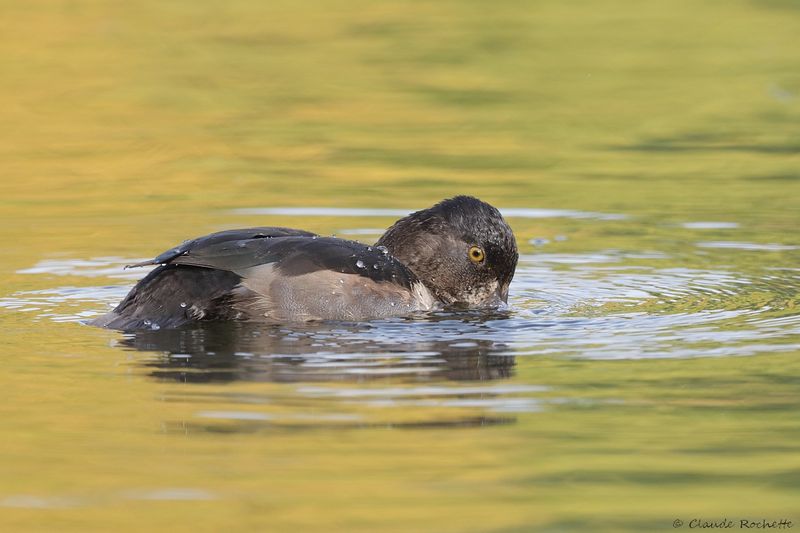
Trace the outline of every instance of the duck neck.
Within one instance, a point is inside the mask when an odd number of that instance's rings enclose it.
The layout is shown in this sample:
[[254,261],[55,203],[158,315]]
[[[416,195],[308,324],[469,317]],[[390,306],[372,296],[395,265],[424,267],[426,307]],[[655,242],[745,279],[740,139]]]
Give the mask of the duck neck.
[[427,238],[418,233],[416,239],[409,239],[402,231],[395,231],[393,226],[375,245],[385,247],[391,256],[400,262],[414,274],[427,293],[437,300],[446,301],[450,300],[442,292],[435,273],[442,267],[442,258],[437,254],[434,242],[428,242]]

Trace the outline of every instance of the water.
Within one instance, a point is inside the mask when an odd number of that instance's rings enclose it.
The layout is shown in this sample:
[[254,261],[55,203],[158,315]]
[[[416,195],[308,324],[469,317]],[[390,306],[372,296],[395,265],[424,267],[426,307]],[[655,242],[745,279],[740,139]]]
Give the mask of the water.
[[[3,5],[0,117],[0,329],[3,341],[0,527],[3,531],[286,530],[337,531],[671,531],[675,520],[787,518],[800,524],[800,295],[800,223],[798,10],[789,2],[643,4],[634,2],[564,3],[451,3],[265,4],[241,0],[215,7],[186,2],[97,5],[86,2]],[[373,243],[398,216],[458,193],[474,194],[504,210],[522,250],[507,310],[440,314],[370,322],[266,326],[227,324],[122,334],[81,324],[115,305],[146,269],[123,269],[202,233],[255,225],[284,225]]]

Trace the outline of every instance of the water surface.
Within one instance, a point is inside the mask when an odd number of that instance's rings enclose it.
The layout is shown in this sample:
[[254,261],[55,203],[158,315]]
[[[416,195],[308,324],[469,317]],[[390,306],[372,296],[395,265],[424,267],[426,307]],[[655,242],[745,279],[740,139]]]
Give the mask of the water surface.
[[[671,531],[675,519],[794,519],[800,495],[800,186],[800,76],[800,11],[779,1],[563,4],[558,2],[444,3],[266,4],[241,0],[213,6],[187,2],[116,4],[42,2],[3,5],[0,167],[0,329],[3,341],[0,529],[11,531],[255,530],[260,531]],[[122,267],[153,256],[190,237],[239,226],[286,225],[371,243],[400,215],[456,194],[474,194],[503,209],[522,252],[507,311],[446,313],[370,322],[264,326],[228,324],[118,334],[81,323],[115,305],[145,270]]]

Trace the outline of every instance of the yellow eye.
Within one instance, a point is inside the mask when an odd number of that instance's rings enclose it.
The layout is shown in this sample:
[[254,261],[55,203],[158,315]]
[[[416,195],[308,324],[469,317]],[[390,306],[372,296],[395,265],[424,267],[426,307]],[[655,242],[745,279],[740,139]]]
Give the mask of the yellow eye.
[[471,261],[475,263],[479,263],[483,261],[485,257],[484,251],[480,247],[476,246],[471,246],[468,252],[469,257]]

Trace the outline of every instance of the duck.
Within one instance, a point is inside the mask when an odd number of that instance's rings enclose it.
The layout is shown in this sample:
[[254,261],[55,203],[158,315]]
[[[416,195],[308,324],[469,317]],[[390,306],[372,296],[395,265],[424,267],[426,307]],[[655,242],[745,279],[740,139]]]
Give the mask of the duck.
[[126,331],[179,327],[203,321],[238,321],[274,323],[321,321],[361,321],[399,317],[446,309],[493,309],[506,306],[519,255],[513,232],[497,208],[472,196],[459,195],[439,202],[431,207],[411,213],[391,225],[374,245],[283,227],[258,227],[221,231],[186,241],[148,260],[125,267],[156,267],[140,280],[112,311],[90,321],[90,325]]

